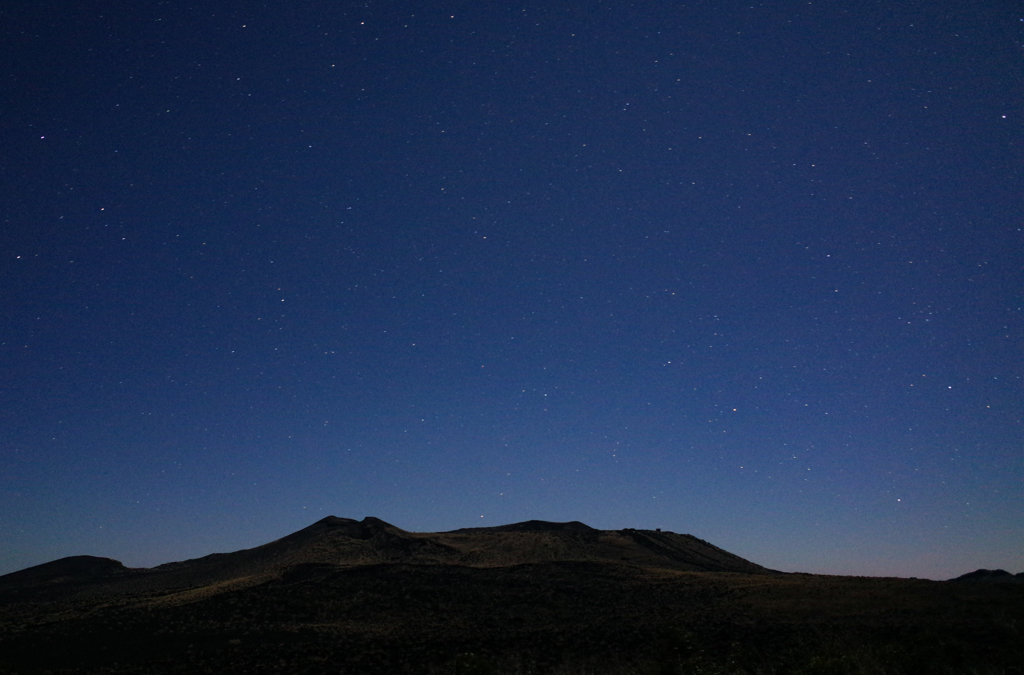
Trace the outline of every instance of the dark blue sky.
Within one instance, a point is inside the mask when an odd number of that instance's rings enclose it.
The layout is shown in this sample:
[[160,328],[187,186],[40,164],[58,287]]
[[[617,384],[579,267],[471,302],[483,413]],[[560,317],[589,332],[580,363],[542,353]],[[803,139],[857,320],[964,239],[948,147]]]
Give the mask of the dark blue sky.
[[598,528],[656,527],[694,534],[761,564],[789,571],[946,578],[981,567],[1024,570],[1024,208],[1024,12],[1010,2],[696,2],[297,2],[133,3],[10,2],[0,12],[0,574],[70,554],[103,555],[138,567],[265,543],[328,515],[380,517],[408,530],[435,531],[532,519],[579,520]]

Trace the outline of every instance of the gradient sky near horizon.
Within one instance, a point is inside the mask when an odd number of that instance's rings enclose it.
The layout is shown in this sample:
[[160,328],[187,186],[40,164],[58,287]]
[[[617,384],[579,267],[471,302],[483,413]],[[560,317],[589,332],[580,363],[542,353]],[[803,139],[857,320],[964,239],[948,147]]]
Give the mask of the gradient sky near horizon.
[[0,17],[0,574],[72,554],[100,555],[141,567],[263,544],[327,516],[378,517],[410,531],[436,531],[538,519],[689,532],[757,563],[784,571],[949,578],[981,567],[1024,571],[1024,13],[1011,2],[479,2],[4,2]]

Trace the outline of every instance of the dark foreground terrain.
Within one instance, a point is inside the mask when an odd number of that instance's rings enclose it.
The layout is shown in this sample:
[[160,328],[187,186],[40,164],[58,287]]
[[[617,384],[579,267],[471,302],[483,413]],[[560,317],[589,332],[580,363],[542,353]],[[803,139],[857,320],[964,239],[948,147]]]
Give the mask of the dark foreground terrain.
[[1021,673],[1024,662],[1024,583],[916,580],[817,576],[774,573],[687,535],[638,530],[598,531],[578,523],[531,523],[437,534],[410,534],[376,519],[360,521],[330,518],[283,539],[255,549],[136,571],[104,558],[68,558],[0,578],[0,673],[495,673],[634,674],[733,673]]

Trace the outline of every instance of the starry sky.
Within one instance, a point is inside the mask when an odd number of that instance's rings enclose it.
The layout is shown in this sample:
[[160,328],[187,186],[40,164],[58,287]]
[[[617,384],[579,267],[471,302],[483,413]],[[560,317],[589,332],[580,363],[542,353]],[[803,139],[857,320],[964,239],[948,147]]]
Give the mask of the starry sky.
[[688,532],[765,566],[786,571],[949,578],[981,567],[1024,571],[1024,14],[1017,3],[952,1],[854,2],[475,1],[99,2],[4,2],[0,14],[0,574],[68,555],[100,555],[140,567],[263,544],[327,516],[379,517],[410,531],[437,531],[538,519]]

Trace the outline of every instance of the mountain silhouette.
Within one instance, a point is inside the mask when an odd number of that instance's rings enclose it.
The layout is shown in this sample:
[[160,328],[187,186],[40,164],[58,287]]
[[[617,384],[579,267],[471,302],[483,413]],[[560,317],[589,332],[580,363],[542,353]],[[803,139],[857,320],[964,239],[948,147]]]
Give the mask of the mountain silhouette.
[[280,576],[284,571],[297,566],[344,567],[389,563],[420,565],[451,565],[485,568],[558,562],[595,562],[671,570],[768,574],[772,571],[689,535],[657,530],[597,530],[577,521],[562,523],[535,520],[494,527],[469,528],[437,533],[411,533],[373,516],[358,520],[329,516],[297,532],[255,548],[163,564],[153,568],[128,568],[116,560],[86,556],[68,557],[0,577],[0,598],[37,593],[45,595],[77,594],[81,595],[130,593],[216,586],[247,586]]
[[[296,672],[325,675],[341,672],[388,675],[432,673],[550,675],[579,672],[607,675],[700,672],[877,672],[877,654],[905,655],[907,667],[885,672],[1016,672],[1022,656],[1017,626],[1024,625],[1024,586],[1003,570],[982,570],[964,577],[998,583],[959,583],[909,579],[826,576],[774,572],[690,535],[645,529],[598,530],[580,522],[531,521],[434,533],[409,532],[373,516],[359,520],[330,516],[275,541],[249,549],[135,569],[108,558],[75,555],[0,577],[0,673],[57,673],[91,675]],[[944,668],[950,653],[958,670]]]
[[972,572],[968,573],[955,578],[951,581],[964,582],[999,583],[1014,582],[1024,582],[1024,573],[1019,573],[1015,575],[1002,569],[991,570],[985,569],[979,569]]

